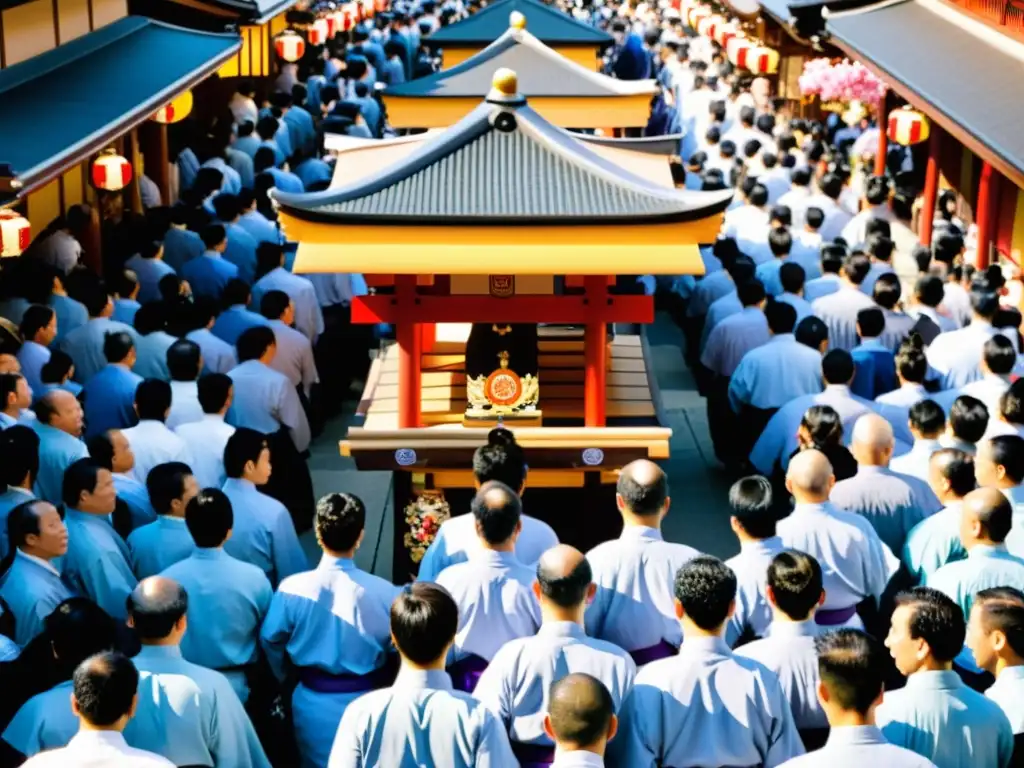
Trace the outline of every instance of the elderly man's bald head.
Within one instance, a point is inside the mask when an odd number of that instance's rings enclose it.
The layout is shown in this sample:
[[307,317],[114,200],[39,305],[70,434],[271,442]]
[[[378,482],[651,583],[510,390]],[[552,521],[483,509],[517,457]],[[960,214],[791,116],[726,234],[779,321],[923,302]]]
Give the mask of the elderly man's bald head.
[[787,471],[786,485],[797,501],[818,502],[827,499],[834,481],[833,468],[825,455],[817,450],[810,449],[799,452],[791,460]]
[[861,416],[856,422],[852,433],[851,450],[860,465],[875,466],[887,466],[894,447],[894,436],[893,429],[890,423],[879,415],[871,413]]
[[140,581],[127,600],[128,611],[132,625],[143,642],[161,640],[167,638],[176,630],[184,630],[183,620],[188,609],[188,597],[184,588],[178,582],[165,577],[155,576]]
[[1013,523],[1013,506],[1004,494],[996,488],[984,487],[972,491],[963,498],[963,516],[960,534],[965,547],[970,549],[973,544],[1002,543],[1010,531]]
[[571,750],[602,744],[614,734],[614,703],[610,693],[603,683],[593,676],[583,673],[571,673],[551,686],[546,729],[559,747]]
[[640,517],[651,517],[659,515],[666,509],[668,501],[668,487],[667,478],[663,470],[654,462],[644,459],[640,459],[626,465],[620,472],[617,484],[617,501],[620,511],[624,511]]
[[582,552],[568,545],[560,544],[544,552],[538,563],[536,592],[540,600],[564,609],[574,609],[582,606],[592,590],[592,568]]
[[488,481],[479,488],[471,504],[471,511],[474,516],[478,533],[489,545],[498,545],[506,543],[519,529],[522,510],[520,498],[511,488],[498,481]]

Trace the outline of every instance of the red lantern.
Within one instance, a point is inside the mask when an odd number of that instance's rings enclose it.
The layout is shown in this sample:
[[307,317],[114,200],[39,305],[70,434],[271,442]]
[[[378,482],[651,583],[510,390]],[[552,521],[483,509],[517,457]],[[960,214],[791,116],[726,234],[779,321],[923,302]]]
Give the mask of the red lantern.
[[308,38],[310,45],[317,46],[323,45],[328,40],[328,24],[326,20],[322,18],[318,18],[313,22],[308,31]]
[[926,116],[906,106],[890,113],[887,128],[887,137],[896,143],[905,146],[921,143],[929,139],[930,131],[930,124]]
[[101,153],[93,163],[91,169],[91,180],[94,187],[99,190],[111,192],[117,192],[122,190],[131,182],[133,175],[132,167],[127,159],[119,155],[112,148]]
[[727,46],[727,57],[734,66],[745,68],[748,54],[754,48],[753,44],[749,39],[736,37],[732,39]]
[[340,29],[339,18],[337,14],[333,12],[329,12],[324,18],[327,25],[327,38],[332,40]]
[[292,30],[286,30],[275,38],[275,50],[279,58],[286,62],[291,63],[297,62],[303,57],[305,50],[305,42],[302,37]]
[[30,222],[15,211],[7,209],[0,211],[0,257],[19,257],[29,245],[31,240],[31,231]]
[[737,29],[735,25],[731,24],[723,24],[716,27],[716,31],[715,40],[724,48],[728,45],[729,41],[737,35]]

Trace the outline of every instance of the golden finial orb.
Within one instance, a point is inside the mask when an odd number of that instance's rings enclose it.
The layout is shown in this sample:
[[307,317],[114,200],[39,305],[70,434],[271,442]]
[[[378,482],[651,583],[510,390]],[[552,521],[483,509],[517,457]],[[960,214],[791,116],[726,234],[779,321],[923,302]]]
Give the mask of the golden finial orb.
[[492,86],[493,90],[505,96],[513,96],[517,94],[518,88],[518,78],[516,72],[508,68],[500,68],[495,73],[492,80]]
[[510,27],[518,30],[522,30],[526,28],[526,19],[525,15],[518,11],[514,11],[510,13],[509,21]]

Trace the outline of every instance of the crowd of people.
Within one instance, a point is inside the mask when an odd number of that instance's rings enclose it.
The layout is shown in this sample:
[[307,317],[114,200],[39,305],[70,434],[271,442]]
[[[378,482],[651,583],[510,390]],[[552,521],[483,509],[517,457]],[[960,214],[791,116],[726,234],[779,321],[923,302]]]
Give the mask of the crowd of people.
[[[1004,768],[1024,762],[1024,517],[1024,383],[1019,382],[1021,312],[1002,303],[1006,281],[1000,268],[972,269],[955,195],[942,195],[931,247],[917,246],[915,167],[913,152],[894,147],[884,175],[868,175],[879,129],[863,114],[817,122],[791,118],[762,81],[733,70],[716,45],[687,28],[671,8],[611,3],[576,4],[563,9],[614,34],[606,70],[618,78],[658,80],[647,135],[680,133],[685,188],[737,190],[717,242],[702,248],[705,275],[638,279],[678,322],[707,411],[716,455],[735,479],[727,497],[739,553],[725,561],[661,536],[671,504],[668,477],[649,460],[622,468],[615,495],[623,533],[584,554],[529,511],[527,460],[511,433],[499,427],[473,455],[477,491],[468,511],[442,524],[411,585],[396,585],[356,566],[367,511],[358,497],[339,491],[315,500],[304,453],[343,393],[365,373],[373,338],[349,323],[349,303],[368,289],[360,274],[296,276],[268,192],[323,190],[334,172],[321,147],[325,130],[374,139],[391,135],[376,87],[425,75],[438,66],[422,38],[477,6],[427,1],[396,8],[284,68],[266,94],[241,81],[221,110],[174,131],[177,202],[143,180],[144,215],[127,211],[120,195],[104,196],[102,264],[86,268],[80,238],[93,212],[74,206],[0,271],[0,483],[0,766],[412,767],[725,768],[780,765]],[[311,528],[322,554],[310,563],[298,537]]]

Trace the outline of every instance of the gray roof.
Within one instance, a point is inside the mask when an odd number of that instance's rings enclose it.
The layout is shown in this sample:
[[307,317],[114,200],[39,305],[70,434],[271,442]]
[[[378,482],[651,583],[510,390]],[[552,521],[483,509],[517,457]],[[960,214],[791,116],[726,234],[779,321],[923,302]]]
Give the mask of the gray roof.
[[548,44],[589,45],[608,46],[614,41],[611,35],[579,20],[555,7],[538,0],[500,0],[455,23],[442,27],[424,41],[428,46],[441,47],[448,45],[488,44],[498,38],[507,29],[510,12],[519,11],[527,17],[537,36]]
[[641,137],[634,138],[626,137],[621,138],[578,133],[570,131],[574,138],[582,142],[653,155],[679,155],[680,143],[684,137],[682,133],[659,136]]
[[640,93],[653,95],[657,87],[653,80],[631,81],[615,79],[587,68],[559,54],[528,31],[510,28],[489,46],[455,67],[387,88],[384,95],[416,97],[485,97],[490,90],[493,73],[498,68],[505,67],[517,72],[521,92],[528,97],[597,97],[631,95]]
[[274,192],[275,200],[289,213],[303,218],[329,221],[458,224],[528,223],[593,224],[699,219],[723,211],[732,198],[732,191],[706,192],[681,191],[659,186],[602,157],[567,132],[546,121],[518,96],[484,102],[464,119],[370,181],[358,181],[346,187],[301,195]]

